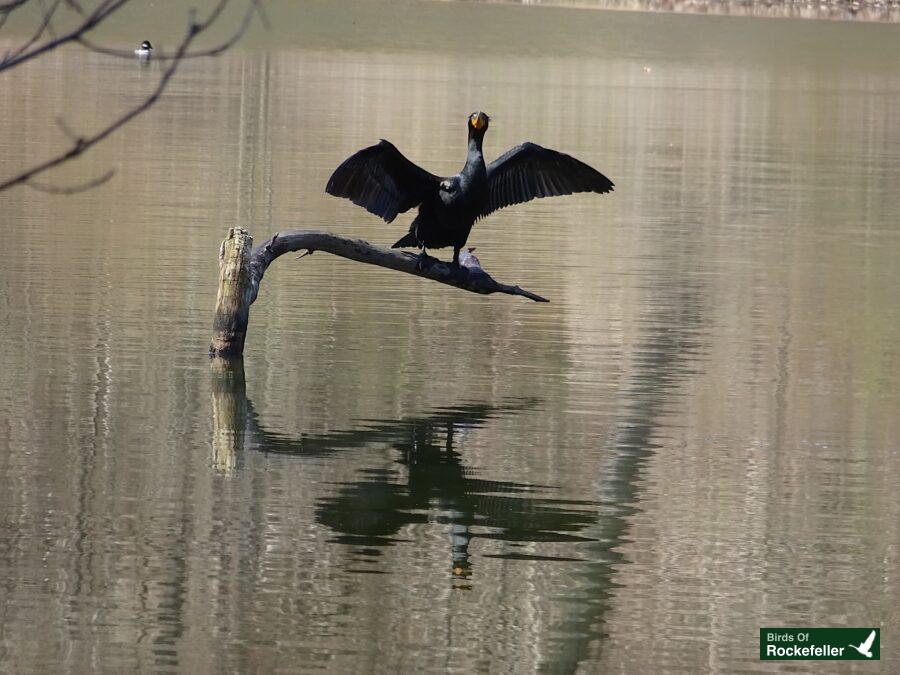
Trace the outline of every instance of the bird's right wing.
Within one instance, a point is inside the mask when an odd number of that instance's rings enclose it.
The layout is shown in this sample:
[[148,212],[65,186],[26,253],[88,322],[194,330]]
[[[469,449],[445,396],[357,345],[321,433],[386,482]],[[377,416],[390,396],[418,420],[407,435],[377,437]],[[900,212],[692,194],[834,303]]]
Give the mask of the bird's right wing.
[[399,214],[419,204],[432,192],[436,191],[441,179],[418,166],[409,160],[391,143],[382,139],[378,144],[362,149],[344,161],[334,172],[327,183],[326,192],[335,196],[347,198],[389,223]]
[[873,630],[869,635],[866,641],[863,643],[862,648],[865,651],[869,651],[874,641],[876,634],[877,633]]

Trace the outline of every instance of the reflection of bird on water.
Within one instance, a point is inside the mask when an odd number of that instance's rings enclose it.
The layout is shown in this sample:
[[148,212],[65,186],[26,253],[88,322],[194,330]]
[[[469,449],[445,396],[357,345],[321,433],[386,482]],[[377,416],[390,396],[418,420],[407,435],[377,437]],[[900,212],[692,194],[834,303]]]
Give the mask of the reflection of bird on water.
[[539,555],[523,549],[523,544],[575,544],[589,540],[578,533],[594,522],[597,503],[540,495],[555,490],[551,486],[480,478],[478,469],[466,466],[459,448],[498,418],[526,413],[538,403],[533,399],[515,399],[499,405],[467,404],[433,410],[426,415],[383,420],[366,420],[349,429],[294,436],[270,432],[262,424],[252,402],[246,397],[243,361],[214,360],[213,398],[214,454],[217,466],[230,471],[239,466],[246,446],[262,452],[305,458],[322,458],[355,451],[361,458],[388,445],[394,453],[394,465],[363,468],[356,479],[334,485],[316,501],[316,519],[337,534],[333,542],[355,546],[357,555],[376,563],[382,548],[407,541],[396,537],[406,526],[437,524],[450,526],[451,568],[454,579],[462,582],[471,575],[469,544],[473,537],[505,543],[503,551],[481,556],[514,560],[559,561],[576,559],[559,555]]
[[[504,542],[514,548],[525,542],[556,543],[578,543],[586,540],[576,533],[592,522],[591,503],[553,498],[543,498],[534,493],[551,490],[548,486],[480,479],[474,470],[464,465],[458,447],[462,438],[489,423],[494,417],[526,410],[532,403],[495,407],[475,404],[437,411],[429,416],[373,425],[366,434],[369,443],[389,442],[395,451],[397,464],[405,468],[401,475],[394,469],[368,469],[356,480],[341,484],[337,491],[317,500],[316,519],[338,533],[337,542],[359,546],[372,551],[404,541],[395,537],[404,527],[438,522],[450,526],[452,575],[458,579],[467,579],[473,571],[468,547],[473,537]],[[503,553],[483,554],[500,558],[542,560],[571,560],[562,556],[545,556],[507,551]],[[339,432],[335,440],[342,443]]]
[[595,169],[568,155],[527,142],[513,148],[488,165],[483,161],[482,144],[491,119],[484,112],[475,112],[468,117],[468,153],[466,162],[460,174],[446,178],[435,176],[410,161],[392,144],[385,140],[359,151],[347,159],[334,171],[325,189],[329,194],[347,198],[388,222],[392,222],[397,215],[418,205],[418,214],[410,226],[409,233],[395,243],[394,247],[417,247],[421,249],[420,266],[427,262],[426,248],[454,247],[453,264],[458,266],[460,254],[475,221],[501,208],[538,198],[584,192],[606,193],[613,189],[613,183]]

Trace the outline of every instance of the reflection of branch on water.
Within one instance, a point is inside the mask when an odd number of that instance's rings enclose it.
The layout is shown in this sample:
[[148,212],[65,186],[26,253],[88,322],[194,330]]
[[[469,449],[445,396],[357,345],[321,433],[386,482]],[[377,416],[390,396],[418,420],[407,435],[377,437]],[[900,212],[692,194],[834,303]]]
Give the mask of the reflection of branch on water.
[[[488,426],[493,420],[510,415],[525,414],[536,405],[535,399],[517,400],[502,405],[470,404],[434,410],[425,415],[394,420],[363,420],[353,429],[317,434],[304,434],[295,437],[266,431],[246,394],[242,361],[214,360],[213,410],[214,420],[214,463],[227,472],[238,466],[242,453],[250,449],[263,452],[308,457],[388,447],[394,451],[396,466],[401,469],[371,469],[363,471],[359,479],[339,484],[335,493],[317,499],[316,519],[337,533],[335,542],[358,546],[371,559],[377,559],[379,548],[399,543],[398,532],[410,524],[436,522],[450,525],[451,566],[456,576],[469,576],[471,568],[468,547],[473,538],[506,542],[515,549],[525,542],[574,543],[589,541],[580,532],[593,522],[595,506],[588,502],[541,498],[534,493],[552,490],[551,486],[476,478],[464,464],[458,448],[472,430]],[[578,560],[580,555],[558,556],[522,552],[501,552],[493,557],[536,560]]]
[[568,637],[558,641],[556,650],[548,659],[554,669],[572,673],[592,657],[590,650],[603,626],[614,582],[615,567],[626,562],[619,548],[628,542],[629,516],[636,512],[641,490],[640,475],[645,465],[662,446],[655,438],[666,414],[670,411],[686,378],[694,371],[694,365],[703,352],[700,336],[704,320],[702,286],[681,281],[676,284],[667,282],[659,285],[663,297],[654,302],[641,324],[643,334],[633,347],[635,358],[622,399],[624,404],[617,420],[615,436],[608,449],[609,461],[601,468],[602,486],[599,496],[600,504],[595,524],[588,530],[594,539],[586,546],[590,562],[578,576],[583,584],[575,602],[569,603],[565,624],[559,630]]

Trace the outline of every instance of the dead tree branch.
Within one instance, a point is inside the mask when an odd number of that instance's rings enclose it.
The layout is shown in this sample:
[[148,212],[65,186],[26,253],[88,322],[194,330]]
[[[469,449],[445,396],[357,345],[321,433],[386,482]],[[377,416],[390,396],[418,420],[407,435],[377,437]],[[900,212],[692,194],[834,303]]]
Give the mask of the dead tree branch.
[[[0,62],[0,70],[6,69],[7,63],[15,65],[15,59],[24,53],[30,48],[42,37],[44,33],[50,30],[53,17],[63,0],[55,0],[50,8],[44,11],[43,17],[37,28],[30,39],[16,49],[6,54]],[[8,13],[4,16],[8,17]]]
[[[103,129],[89,136],[76,136],[63,126],[65,132],[73,143],[69,149],[0,183],[0,192],[19,184],[31,184],[31,179],[44,172],[77,157],[147,110],[158,100],[189,50],[190,44],[217,20],[230,0],[221,0],[207,18],[199,23],[191,19],[186,34],[152,92],[140,103],[127,111]],[[78,29],[30,51],[12,57],[0,64],[0,71],[13,66],[68,41],[79,41],[84,33],[115,11],[129,0],[107,0],[88,16]],[[220,53],[235,43],[247,29],[259,0],[250,0],[245,17],[238,29],[223,43],[199,55],[212,55]],[[112,174],[105,174],[103,178],[72,187],[54,188],[39,185],[38,189],[63,193],[70,193],[92,188],[109,179]],[[58,2],[53,5],[54,9],[58,6]]]
[[419,268],[417,255],[373,245],[365,241],[314,230],[291,230],[279,233],[252,251],[250,262],[250,280],[252,288],[251,303],[255,300],[260,283],[269,265],[279,256],[293,251],[322,251],[359,262],[370,264],[418,276],[480,294],[502,293],[522,296],[538,302],[549,302],[545,298],[519,287],[498,282],[480,267],[453,267],[448,263],[432,258],[430,263]]
[[88,180],[78,184],[66,186],[56,186],[37,182],[33,180],[28,181],[28,186],[37,191],[52,194],[72,195],[92,189],[109,181],[115,174],[115,169],[110,169],[101,176]]
[[54,49],[66,43],[76,40],[81,36],[90,31],[131,0],[104,0],[89,14],[85,15],[81,23],[74,28],[39,45],[33,45],[39,39],[49,24],[60,2],[56,2],[44,14],[43,18],[35,34],[24,46],[5,56],[0,63],[0,72],[14,67]]
[[17,9],[23,6],[31,0],[13,0],[10,2],[0,3],[0,29],[5,24],[11,14]]
[[450,264],[431,258],[427,264],[420,267],[417,255],[376,246],[364,241],[315,230],[292,230],[279,233],[258,247],[252,249],[252,238],[246,229],[232,227],[220,250],[220,273],[212,340],[209,350],[211,356],[237,356],[242,354],[249,318],[249,308],[258,295],[261,282],[270,264],[282,254],[298,251],[321,251],[359,262],[387,268],[425,278],[468,291],[481,294],[503,293],[522,296],[538,302],[549,302],[545,298],[519,287],[498,282],[479,266],[453,268]]
[[13,0],[9,2],[0,3],[0,14],[7,14],[20,7],[30,0]]
[[[222,53],[235,44],[249,27],[254,15],[257,14],[264,25],[268,27],[268,20],[264,14],[262,4],[257,0],[252,0],[249,4],[239,27],[229,39],[215,46],[203,50],[187,52],[179,57],[175,54],[167,55],[161,52],[153,55],[153,61],[169,61],[169,60],[216,56]],[[134,59],[134,51],[115,49],[95,44],[83,35],[75,39],[79,44],[92,51],[102,54],[121,58]]]

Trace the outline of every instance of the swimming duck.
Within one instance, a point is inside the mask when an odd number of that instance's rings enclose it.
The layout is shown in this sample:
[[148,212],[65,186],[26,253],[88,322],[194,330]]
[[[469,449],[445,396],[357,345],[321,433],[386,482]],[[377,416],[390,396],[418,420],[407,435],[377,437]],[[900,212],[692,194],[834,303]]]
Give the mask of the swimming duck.
[[147,40],[143,41],[138,49],[134,50],[134,53],[138,56],[142,58],[148,58],[151,56],[153,48],[151,43]]
[[466,163],[459,174],[445,178],[434,175],[411,162],[391,143],[382,139],[378,144],[362,149],[348,158],[334,171],[326,186],[327,193],[348,199],[390,223],[400,214],[418,205],[418,213],[407,234],[395,243],[393,247],[416,247],[421,250],[419,265],[427,261],[427,248],[453,247],[453,265],[458,267],[460,253],[475,222],[501,208],[538,198],[584,192],[608,193],[615,185],[600,172],[571,156],[528,142],[516,146],[489,164],[485,163],[482,150],[483,140],[490,123],[489,115],[479,111],[468,116],[468,149]]

